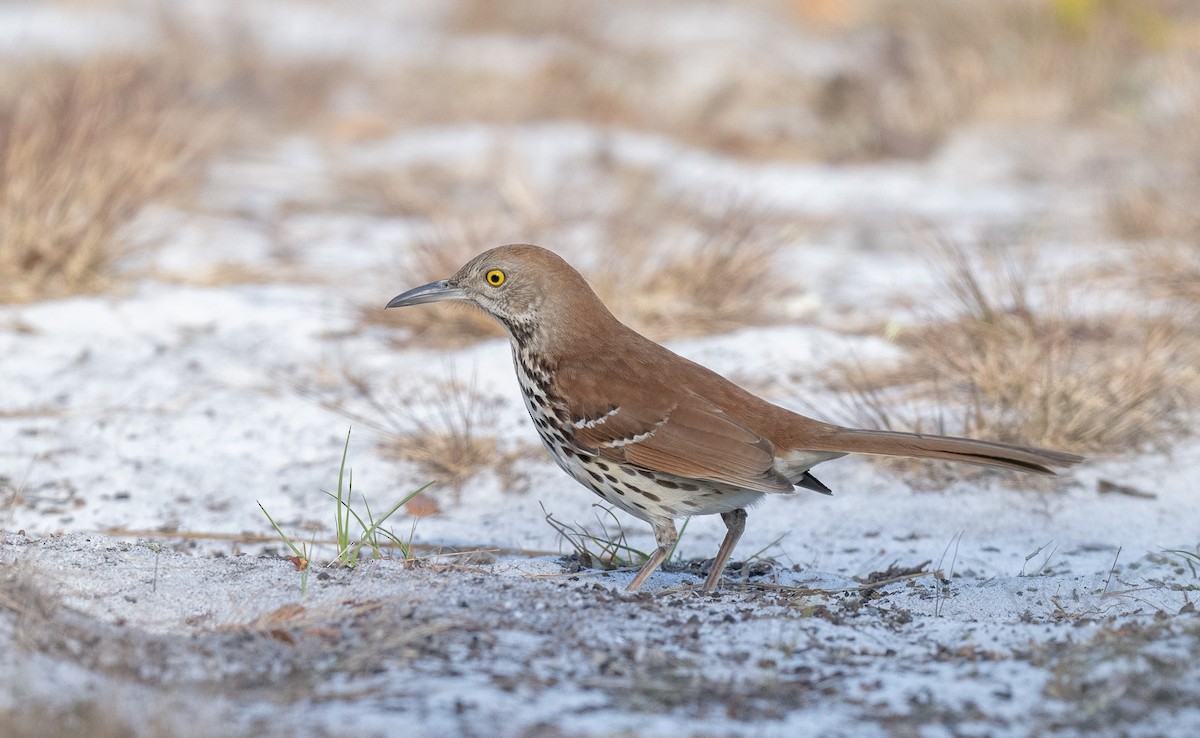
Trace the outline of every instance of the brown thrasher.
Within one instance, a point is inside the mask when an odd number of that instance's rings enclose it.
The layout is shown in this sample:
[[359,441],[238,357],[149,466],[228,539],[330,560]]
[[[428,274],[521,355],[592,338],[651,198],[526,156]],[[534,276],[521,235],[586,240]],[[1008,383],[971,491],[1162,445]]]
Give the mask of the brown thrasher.
[[767,493],[792,493],[797,486],[827,494],[831,491],[808,471],[816,464],[852,453],[939,459],[1052,475],[1052,468],[1074,465],[1083,459],[1072,454],[987,441],[841,427],[814,420],[769,403],[711,371],[647,339],[615,319],[579,273],[553,252],[531,245],[506,245],[480,254],[447,279],[416,287],[390,300],[387,309],[453,299],[473,304],[500,321],[510,336],[515,368],[529,413],[546,448],[561,468],[606,501],[652,525],[658,546],[627,588],[637,591],[663,561],[677,539],[674,518],[719,513],[728,529],[703,586],[711,593],[743,531],[747,509]]

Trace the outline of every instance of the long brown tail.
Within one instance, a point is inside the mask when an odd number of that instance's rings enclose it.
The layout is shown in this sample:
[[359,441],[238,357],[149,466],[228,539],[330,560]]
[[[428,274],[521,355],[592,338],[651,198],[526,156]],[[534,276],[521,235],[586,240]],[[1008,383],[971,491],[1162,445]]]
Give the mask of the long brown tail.
[[984,466],[1010,469],[1055,476],[1054,467],[1067,467],[1083,462],[1083,457],[1073,454],[1031,447],[962,438],[899,432],[839,428],[820,440],[821,446],[811,450],[948,460]]

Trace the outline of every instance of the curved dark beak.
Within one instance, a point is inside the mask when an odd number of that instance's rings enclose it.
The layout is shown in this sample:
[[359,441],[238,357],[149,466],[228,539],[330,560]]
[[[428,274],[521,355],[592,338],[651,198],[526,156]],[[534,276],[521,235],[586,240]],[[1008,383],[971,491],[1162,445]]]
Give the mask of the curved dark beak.
[[440,280],[411,289],[395,297],[384,308],[404,307],[447,300],[465,299],[465,295],[459,288],[451,286],[448,280]]

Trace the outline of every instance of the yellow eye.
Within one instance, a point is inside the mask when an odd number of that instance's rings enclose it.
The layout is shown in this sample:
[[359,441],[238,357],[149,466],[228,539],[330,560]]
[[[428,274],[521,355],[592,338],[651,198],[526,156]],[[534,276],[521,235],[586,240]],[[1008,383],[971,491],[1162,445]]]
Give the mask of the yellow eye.
[[506,276],[504,272],[498,269],[492,269],[486,273],[485,278],[488,283],[493,286],[500,286],[505,282]]

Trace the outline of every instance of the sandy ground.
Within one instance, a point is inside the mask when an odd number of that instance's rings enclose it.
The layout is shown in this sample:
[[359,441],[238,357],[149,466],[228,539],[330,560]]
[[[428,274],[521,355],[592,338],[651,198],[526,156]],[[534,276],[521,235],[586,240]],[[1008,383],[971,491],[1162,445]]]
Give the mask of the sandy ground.
[[[196,557],[100,536],[71,534],[40,539],[8,534],[2,543],[7,595],[28,596],[0,619],[0,635],[18,646],[3,649],[7,699],[20,704],[102,705],[119,721],[187,735],[413,735],[991,735],[1066,734],[1193,735],[1197,722],[1197,618],[1185,615],[1188,594],[1171,587],[1188,579],[1161,556],[1141,557],[1107,570],[1070,572],[1078,555],[1061,554],[1051,572],[1039,567],[1026,575],[969,573],[911,578],[864,591],[859,581],[807,567],[770,566],[748,587],[738,581],[713,598],[695,594],[696,573],[660,573],[641,595],[621,592],[632,573],[569,572],[558,558],[481,557],[478,563],[371,561],[354,570],[320,569],[302,596],[293,564],[270,556]],[[874,538],[875,550],[908,547]]]
[[[537,203],[578,190],[603,201],[601,162],[649,169],[658,197],[743,203],[803,224],[777,254],[794,289],[782,323],[666,342],[674,349],[791,407],[838,417],[846,402],[820,379],[837,362],[889,363],[900,349],[864,326],[906,326],[951,308],[930,255],[901,234],[914,223],[973,242],[1013,242],[1034,223],[1044,236],[1038,279],[1059,280],[1081,265],[1120,264],[1127,251],[1094,233],[1102,201],[1086,179],[1064,182],[1028,175],[1030,153],[994,130],[962,131],[926,161],[835,166],[735,160],[651,134],[562,123],[492,127],[466,124],[407,131],[330,150],[299,134],[268,150],[216,161],[196,211],[156,209],[139,219],[137,233],[160,245],[125,267],[143,276],[112,294],[0,307],[0,728],[21,736],[72,733],[159,736],[822,736],[1063,735],[1195,736],[1200,733],[1200,579],[1184,554],[1198,546],[1200,445],[1182,438],[1169,453],[1092,459],[1050,486],[1000,474],[932,486],[903,470],[848,457],[819,469],[835,496],[774,496],[753,510],[725,587],[709,598],[694,590],[723,533],[719,519],[691,520],[673,561],[637,595],[622,592],[633,571],[584,568],[546,517],[596,530],[613,522],[543,454],[524,411],[503,339],[450,348],[415,341],[394,325],[361,318],[413,284],[413,250],[429,227],[413,219],[304,209],[349,168],[449,167],[502,159]],[[334,490],[348,427],[355,494],[379,511],[432,479],[428,468],[393,454],[395,440],[441,417],[450,380],[467,387],[487,416],[475,416],[476,433],[495,439],[495,457],[460,484],[431,487],[438,514],[415,520],[402,510],[388,525],[418,553],[367,560],[352,570],[332,565],[334,546],[317,542],[305,584],[257,503],[299,541],[332,536]],[[103,45],[104,12],[44,11],[0,17],[0,31],[42,50]],[[316,37],[372,55],[390,39],[386,31],[326,15],[315,6],[267,36],[278,52],[311,47]],[[548,245],[593,268],[606,255],[585,224]],[[620,517],[631,546],[651,548],[648,528]],[[691,45],[687,30],[739,34],[699,17],[674,44]],[[1075,307],[1103,311],[1127,297],[1104,293]],[[110,43],[139,38],[139,27],[116,23]],[[805,63],[837,65],[839,55],[814,47]],[[231,267],[271,279],[210,280]],[[436,11],[407,3],[396,15]]]
[[[1183,444],[1172,455],[1090,461],[1048,492],[997,475],[928,492],[905,485],[905,473],[849,458],[829,465],[820,476],[837,494],[771,498],[754,510],[738,554],[755,558],[748,583],[738,578],[714,598],[693,591],[723,532],[715,519],[692,520],[673,565],[636,596],[620,591],[633,573],[581,570],[572,559],[492,550],[570,551],[544,516],[597,528],[593,499],[538,452],[520,456],[510,470],[486,465],[459,490],[431,489],[442,514],[418,520],[411,535],[426,557],[415,564],[389,557],[348,570],[328,566],[334,547],[317,545],[306,593],[282,543],[236,542],[242,535],[273,536],[258,501],[298,539],[331,535],[336,477],[349,413],[370,413],[345,386],[347,367],[377,383],[383,401],[401,404],[447,375],[469,380],[495,411],[485,430],[513,449],[537,443],[521,408],[503,340],[458,349],[396,348],[387,328],[356,329],[349,277],[332,283],[193,287],[146,281],[127,295],[48,302],[3,310],[4,467],[6,497],[0,620],[4,684],[0,707],[94,714],[147,735],[384,735],[400,728],[411,735],[989,735],[1066,734],[1193,735],[1200,724],[1195,573],[1167,549],[1192,549],[1200,510],[1193,489],[1200,449]],[[779,402],[823,404],[797,375],[848,355],[887,360],[896,350],[878,339],[797,324],[670,342],[681,353],[772,391]],[[428,480],[423,469],[385,453],[386,433],[356,425],[348,452],[356,489],[380,508]],[[822,305],[839,305],[841,284],[812,282]],[[650,532],[626,518],[631,544],[646,549]],[[852,250],[827,261],[870,271]],[[473,556],[429,556],[429,549],[487,549]],[[1102,480],[1132,486],[1135,493],[1101,493]],[[371,287],[380,304],[406,285]],[[401,516],[392,528],[407,538],[411,519]],[[217,534],[217,540],[189,538],[171,531]],[[911,285],[930,280],[917,263]],[[112,529],[148,531],[114,538]]]

